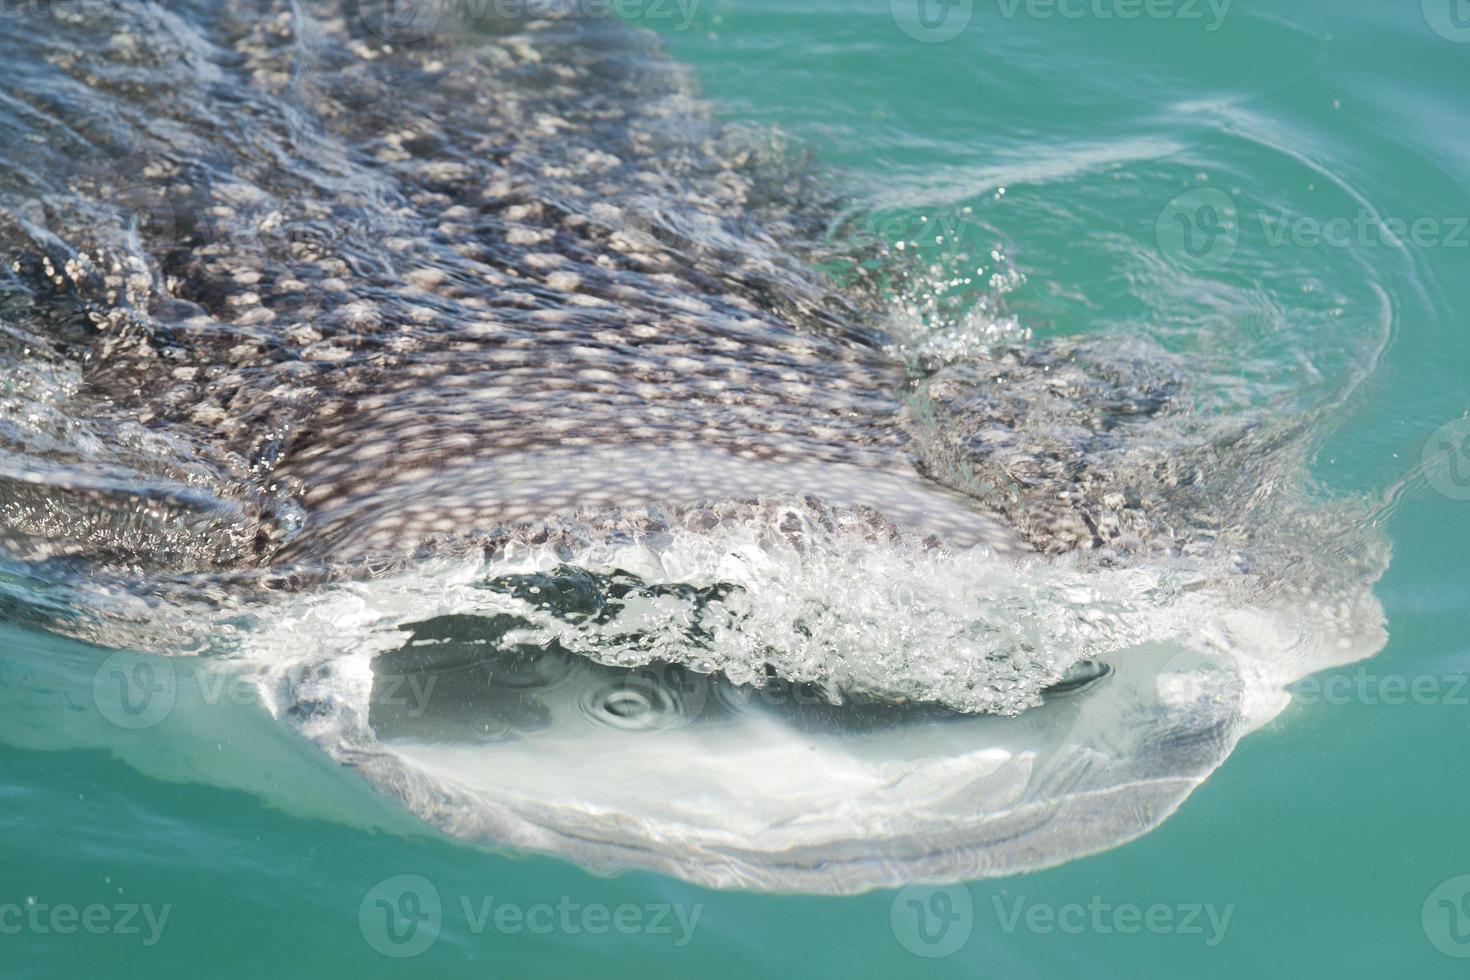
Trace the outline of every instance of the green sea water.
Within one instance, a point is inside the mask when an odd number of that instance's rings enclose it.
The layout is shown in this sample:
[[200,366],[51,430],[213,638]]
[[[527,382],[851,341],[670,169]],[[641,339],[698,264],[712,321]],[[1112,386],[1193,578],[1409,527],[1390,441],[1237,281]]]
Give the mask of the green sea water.
[[661,33],[726,119],[779,129],[840,179],[858,226],[918,248],[935,266],[931,281],[1009,271],[1004,309],[1037,334],[1144,331],[1186,354],[1238,351],[1241,398],[1305,398],[1358,378],[1311,470],[1326,490],[1380,495],[1394,559],[1378,587],[1391,639],[1378,657],[1302,684],[1292,707],[1254,735],[1161,827],[1114,851],[1027,876],[837,898],[708,891],[649,873],[600,878],[554,858],[490,853],[445,840],[268,716],[244,691],[220,693],[182,667],[172,711],[155,725],[100,712],[94,690],[110,653],[0,624],[0,976],[9,977],[1089,977],[1456,977],[1470,970],[1470,876],[1465,749],[1470,737],[1470,426],[1454,424],[1470,410],[1470,7],[1461,0],[1254,4],[1199,1],[694,0],[693,7],[628,6],[622,13]]

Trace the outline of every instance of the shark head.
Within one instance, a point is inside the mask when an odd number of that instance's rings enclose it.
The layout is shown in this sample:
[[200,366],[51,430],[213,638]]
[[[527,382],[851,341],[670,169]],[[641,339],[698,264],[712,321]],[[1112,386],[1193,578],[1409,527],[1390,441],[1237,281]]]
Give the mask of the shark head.
[[[64,32],[46,22],[24,43],[57,54],[84,45],[87,85],[65,76],[76,57],[39,57],[0,37],[0,55],[33,66],[14,83],[36,106],[61,84],[105,133],[63,161],[39,138],[0,147],[0,237],[12,253],[0,295],[0,357],[17,367],[0,396],[0,543],[38,623],[109,645],[209,654],[260,691],[265,707],[431,824],[466,840],[554,851],[601,868],[650,867],[709,885],[828,892],[1034,869],[1118,844],[1163,821],[1249,731],[1280,711],[1290,679],[1379,649],[1383,617],[1369,590],[1387,555],[1353,505],[1311,500],[1302,471],[1317,421],[1210,412],[1189,388],[1190,367],[1142,342],[1041,340],[962,320],[937,331],[913,322],[888,288],[896,251],[827,234],[841,220],[830,184],[777,134],[720,125],[648,34],[560,10],[383,38],[425,24],[309,1],[199,13],[197,27],[230,56],[211,62],[188,31],[149,30],[123,5]],[[300,43],[260,34],[267,21]]]

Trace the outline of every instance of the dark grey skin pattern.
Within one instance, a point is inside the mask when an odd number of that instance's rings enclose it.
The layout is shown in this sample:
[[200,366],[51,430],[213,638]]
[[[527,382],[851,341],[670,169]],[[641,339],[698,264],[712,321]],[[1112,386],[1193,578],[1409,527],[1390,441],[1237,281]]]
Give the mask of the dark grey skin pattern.
[[829,246],[835,195],[778,136],[718,124],[649,34],[609,21],[579,17],[464,22],[447,12],[428,37],[386,44],[380,10],[259,0],[236,5],[101,6],[76,24],[47,18],[0,42],[7,63],[23,64],[5,96],[16,137],[7,141],[0,236],[9,255],[0,301],[5,353],[18,376],[53,385],[54,424],[10,420],[0,429],[3,543],[21,558],[77,560],[154,575],[398,560],[576,513],[595,521],[662,508],[654,519],[782,495],[853,512],[869,534],[908,528],[929,544],[1055,554],[1080,549],[1103,561],[1234,548],[1251,533],[1252,489],[1293,426],[1191,419],[1182,377],[1156,351],[1062,341],[996,348],[956,361],[910,356],[882,329],[890,307],[859,256]]
[[[634,31],[600,21],[478,23],[394,52],[364,27],[365,19],[322,5],[309,37],[297,34],[285,4],[212,11],[203,63],[151,68],[140,90],[123,84],[108,100],[166,117],[115,136],[131,146],[120,168],[101,160],[14,210],[8,238],[39,247],[17,253],[12,273],[73,339],[64,352],[85,362],[79,400],[180,440],[177,452],[206,463],[208,490],[239,505],[235,547],[210,557],[222,564],[380,551],[583,506],[656,502],[698,470],[710,495],[755,494],[782,463],[839,464],[837,479],[857,479],[863,468],[912,474],[897,398],[907,379],[859,310],[776,246],[772,234],[799,238],[791,206],[761,200],[768,193],[801,199],[808,178],[761,161],[771,138],[739,140],[708,121],[681,74]],[[513,486],[548,468],[517,470],[506,460],[556,450],[571,458],[612,447],[682,455],[683,478],[626,480],[594,460],[532,492]],[[89,195],[139,236],[132,256],[88,247],[92,229],[64,214],[77,195]],[[118,60],[80,45],[55,60],[71,79],[125,72]],[[160,64],[183,56],[183,42],[157,30],[145,40]],[[217,72],[250,99],[209,98]],[[301,505],[300,530],[279,526],[283,500]],[[740,461],[770,463],[742,476]]]

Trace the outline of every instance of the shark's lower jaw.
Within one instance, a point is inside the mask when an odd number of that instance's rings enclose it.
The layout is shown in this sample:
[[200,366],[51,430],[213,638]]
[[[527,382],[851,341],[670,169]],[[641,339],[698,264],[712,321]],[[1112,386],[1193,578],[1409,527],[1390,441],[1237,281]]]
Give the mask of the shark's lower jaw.
[[[890,541],[791,547],[741,534],[716,543],[701,530],[697,540],[627,541],[575,555],[573,565],[550,553],[379,581],[369,591],[314,598],[254,628],[246,659],[275,711],[436,827],[469,841],[553,852],[602,870],[650,868],[714,887],[845,893],[928,878],[961,879],[1034,870],[1117,845],[1161,823],[1230,753],[1241,736],[1274,716],[1286,702],[1282,686],[1301,674],[1371,654],[1383,644],[1381,613],[1368,594],[1348,598],[1330,613],[1290,604],[1253,606],[1211,590],[1191,591],[1138,574],[1079,574],[1042,559],[1005,560],[979,551],[904,564]],[[308,635],[314,656],[299,654]]]
[[[1133,651],[1118,674],[1071,698],[1056,698],[1015,718],[968,716],[930,708],[833,706],[819,693],[794,685],[741,686],[664,663],[630,670],[584,666],[526,683],[526,672],[485,657],[428,666],[425,659],[384,656],[373,665],[373,698],[412,704],[412,693],[452,687],[468,696],[411,718],[413,707],[372,705],[360,742],[346,742],[340,728],[325,739],[377,784],[392,787],[422,816],[455,836],[554,851],[601,869],[651,868],[708,886],[841,894],[935,877],[950,880],[1018,873],[1111,847],[1161,822],[1230,751],[1246,726],[1238,677],[1224,669],[1186,675],[1196,682],[1197,699],[1173,702],[1154,688],[1175,651],[1155,646]],[[308,731],[322,736],[345,719],[320,717],[305,722]],[[321,679],[308,676],[303,688],[318,694]],[[1148,721],[1132,711],[1148,705]]]

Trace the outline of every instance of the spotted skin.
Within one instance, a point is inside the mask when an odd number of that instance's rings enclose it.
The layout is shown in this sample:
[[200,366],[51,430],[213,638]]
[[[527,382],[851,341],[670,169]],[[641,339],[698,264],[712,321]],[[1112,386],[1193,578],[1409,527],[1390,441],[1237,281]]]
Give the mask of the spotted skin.
[[[66,349],[88,364],[78,399],[180,439],[209,467],[217,494],[246,501],[260,532],[237,560],[275,562],[408,548],[427,538],[591,508],[797,493],[900,509],[922,497],[902,423],[903,365],[883,352],[867,313],[813,274],[774,237],[801,239],[799,202],[810,177],[785,165],[769,134],[741,138],[710,122],[681,73],[641,34],[607,22],[570,19],[482,24],[393,51],[345,7],[259,3],[189,14],[210,27],[209,61],[193,70],[165,67],[172,37],[152,37],[160,67],[120,102],[164,114],[174,131],[134,130],[117,137],[130,147],[122,174],[92,160],[30,210],[39,220],[12,222],[7,239],[39,247],[17,253],[12,273],[42,283],[35,300],[89,319],[93,329]],[[121,59],[57,42],[57,71],[74,78],[122,71]],[[67,203],[115,206],[118,235],[90,242]],[[232,104],[197,97],[217,71],[244,82],[252,98]],[[605,450],[683,461],[684,475],[623,469]],[[583,459],[581,476],[560,480],[537,457],[550,452]],[[299,531],[271,525],[284,500],[305,508]],[[126,252],[125,228],[138,230],[141,248]],[[778,198],[763,183],[787,178]],[[884,489],[862,493],[869,472]],[[950,519],[961,512],[935,492]]]
[[[1176,379],[1124,368],[1102,373],[1066,345],[992,352],[959,365],[915,360],[879,328],[888,309],[880,292],[817,273],[834,199],[814,170],[777,136],[718,124],[650,36],[613,22],[577,17],[444,23],[418,44],[384,44],[357,5],[255,1],[178,7],[151,31],[129,7],[32,38],[51,74],[18,81],[19,97],[41,106],[47,92],[69,85],[105,125],[96,133],[58,133],[59,117],[36,123],[39,139],[10,145],[0,235],[13,251],[5,311],[80,373],[65,399],[68,424],[82,418],[100,448],[87,459],[110,475],[100,486],[23,461],[57,453],[28,432],[17,443],[15,478],[48,487],[78,507],[131,513],[128,521],[59,523],[34,505],[11,507],[2,543],[29,556],[90,555],[155,570],[361,562],[560,517],[783,496],[869,510],[945,545],[1056,552],[1107,547],[1174,547],[1166,493],[1197,461],[1127,437],[1130,427],[1178,408]],[[129,496],[145,475],[169,508]],[[151,434],[149,445],[118,437],[128,426]]]

